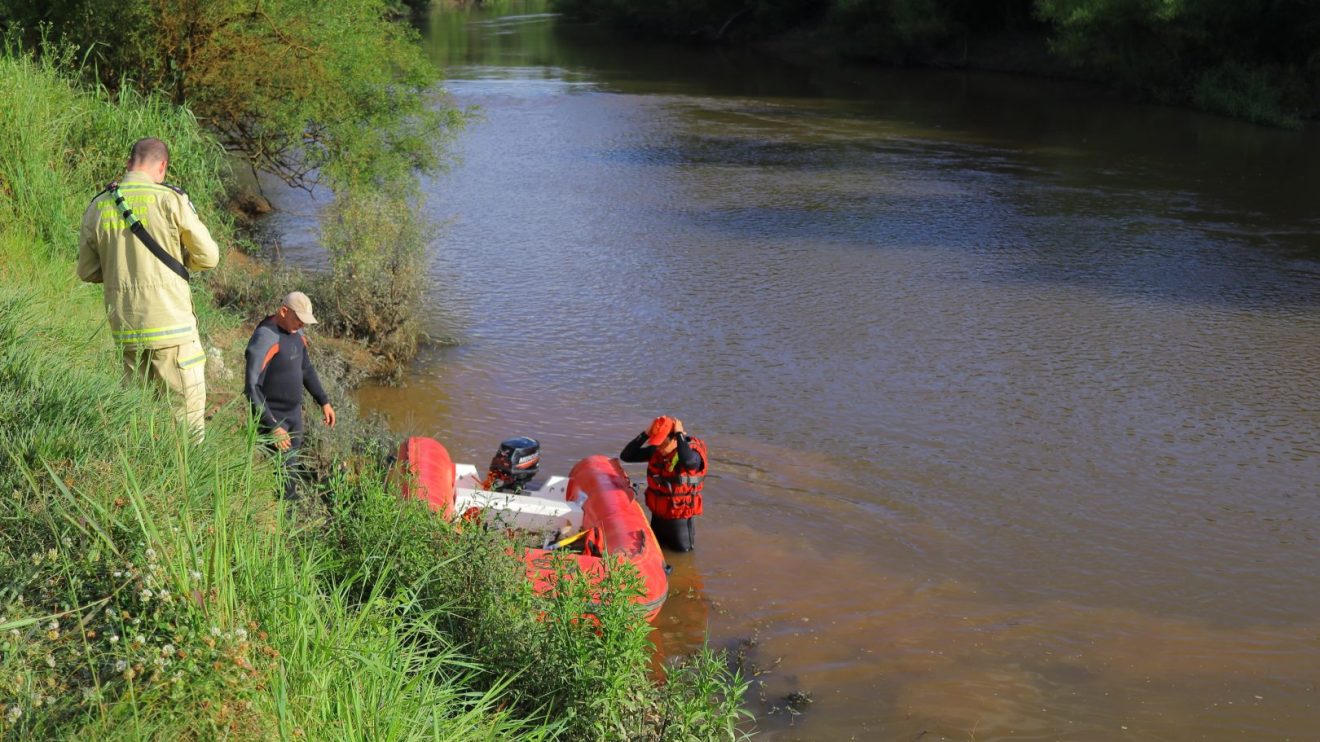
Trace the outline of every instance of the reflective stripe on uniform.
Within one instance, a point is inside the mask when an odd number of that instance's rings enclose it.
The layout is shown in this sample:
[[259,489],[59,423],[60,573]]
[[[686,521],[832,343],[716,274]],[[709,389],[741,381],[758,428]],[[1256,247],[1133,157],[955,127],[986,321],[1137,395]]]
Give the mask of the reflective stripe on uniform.
[[112,333],[113,337],[120,343],[131,344],[189,336],[196,330],[193,324],[179,326],[166,328],[152,328],[137,330],[119,330]]
[[180,368],[189,368],[198,364],[205,360],[206,356],[205,352],[200,352],[195,355],[181,359],[177,362]]
[[120,191],[151,190],[167,192],[178,194],[177,192],[165,186],[147,183],[128,182],[119,184]]

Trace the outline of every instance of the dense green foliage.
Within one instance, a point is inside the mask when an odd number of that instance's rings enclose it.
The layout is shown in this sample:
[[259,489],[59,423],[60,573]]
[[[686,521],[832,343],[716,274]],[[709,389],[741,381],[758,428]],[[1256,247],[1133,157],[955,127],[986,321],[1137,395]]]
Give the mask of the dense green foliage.
[[444,141],[461,120],[461,113],[434,100],[438,70],[422,56],[409,26],[389,20],[390,3],[380,0],[153,0],[138,3],[86,0],[34,3],[27,0],[0,0],[0,19],[37,48],[42,39],[78,49],[89,77],[113,90],[130,87],[159,93],[177,105],[185,104],[231,150],[298,185],[326,176],[332,185],[384,185],[409,182],[414,170],[438,167]]
[[743,0],[667,0],[663,2],[638,2],[634,0],[557,0],[553,4],[556,10],[575,17],[601,20],[640,32],[708,40],[724,39],[732,32],[772,33],[794,24],[819,16],[820,4],[809,0],[762,0],[750,3]]
[[673,0],[661,4],[637,0],[556,0],[555,7],[570,15],[673,36],[714,38],[712,26],[732,21],[734,35],[726,27],[719,37],[759,38],[808,26],[815,30],[808,43],[852,57],[945,65],[1000,65],[1003,59],[1018,59],[1012,48],[1039,43],[1052,58],[1051,71],[1064,66],[1081,76],[1116,82],[1130,90],[1164,101],[1190,103],[1209,110],[1276,125],[1296,125],[1298,118],[1320,115],[1320,5],[1310,0],[1000,0],[831,0],[823,5],[785,0],[760,0],[700,3]]
[[1177,100],[1191,93],[1193,101],[1201,107],[1266,123],[1290,124],[1299,113],[1315,116],[1320,74],[1320,5],[1302,0],[1037,0],[1037,13],[1054,28],[1053,44],[1058,53],[1076,64],[1143,87],[1164,99]]
[[[74,277],[76,223],[90,196],[122,167],[125,144],[147,132],[168,137],[175,167],[223,245],[231,241],[230,227],[219,212],[223,151],[184,109],[130,90],[86,92],[59,74],[64,57],[0,56],[0,114],[8,125],[0,137],[0,452],[0,739],[580,739],[733,737],[742,687],[719,658],[704,653],[662,687],[651,679],[644,624],[631,602],[614,600],[601,609],[599,624],[580,621],[582,595],[568,592],[554,600],[535,599],[504,557],[509,546],[496,531],[456,531],[420,509],[402,507],[382,472],[381,449],[366,434],[346,445],[323,447],[324,429],[312,422],[313,447],[330,451],[301,509],[285,510],[275,498],[279,474],[259,449],[243,398],[234,394],[248,327],[238,315],[216,307],[202,283],[195,288],[213,413],[204,442],[194,445],[153,392],[122,386],[98,288]],[[345,404],[337,431],[366,429]]]
[[322,229],[322,242],[331,259],[331,272],[310,290],[316,305],[328,308],[328,328],[339,335],[364,341],[392,367],[398,369],[416,353],[422,293],[426,283],[425,259],[430,242],[428,230],[411,203],[405,198],[378,193],[348,191],[339,195]]
[[614,563],[603,581],[595,585],[578,576],[570,560],[564,559],[558,590],[549,599],[534,594],[516,550],[501,529],[438,526],[434,515],[418,502],[402,509],[396,497],[347,479],[337,487],[335,532],[343,575],[365,575],[380,595],[435,612],[437,629],[470,649],[492,687],[504,676],[516,676],[505,695],[526,716],[550,708],[565,739],[610,740],[725,739],[738,737],[734,724],[743,716],[738,707],[747,684],[726,668],[724,659],[706,652],[672,667],[663,686],[651,678],[649,625],[631,599],[642,591],[635,568],[625,562]]

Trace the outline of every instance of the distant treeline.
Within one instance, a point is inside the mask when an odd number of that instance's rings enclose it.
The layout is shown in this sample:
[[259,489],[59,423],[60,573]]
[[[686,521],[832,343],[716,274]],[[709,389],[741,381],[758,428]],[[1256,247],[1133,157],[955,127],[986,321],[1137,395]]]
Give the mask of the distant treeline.
[[1165,102],[1186,104],[1266,124],[1291,126],[1320,114],[1320,3],[1313,0],[665,0],[552,0],[559,12],[640,32],[705,41],[758,41],[789,34],[808,51],[825,52],[850,58],[898,63],[1001,68],[1071,75],[1116,83],[1133,93]]

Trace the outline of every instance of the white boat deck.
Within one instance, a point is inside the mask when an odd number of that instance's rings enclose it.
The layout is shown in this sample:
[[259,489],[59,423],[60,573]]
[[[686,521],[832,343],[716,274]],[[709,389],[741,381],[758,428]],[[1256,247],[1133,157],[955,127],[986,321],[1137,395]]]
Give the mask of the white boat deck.
[[482,479],[476,467],[470,464],[456,464],[455,499],[455,512],[460,516],[475,507],[482,513],[485,522],[551,535],[576,533],[581,530],[583,518],[581,503],[565,501],[568,479],[562,476],[552,476],[541,482],[534,481],[518,494],[504,493],[482,489]]

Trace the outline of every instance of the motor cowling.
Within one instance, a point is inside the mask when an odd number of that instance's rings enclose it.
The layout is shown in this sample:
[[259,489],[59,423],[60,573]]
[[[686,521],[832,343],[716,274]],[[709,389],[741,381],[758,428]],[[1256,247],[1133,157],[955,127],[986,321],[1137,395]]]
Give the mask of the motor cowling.
[[497,492],[515,492],[525,487],[538,474],[539,464],[539,442],[529,437],[514,437],[501,442],[497,451],[490,463],[485,484],[486,489]]

